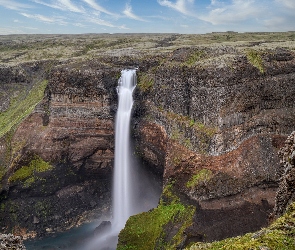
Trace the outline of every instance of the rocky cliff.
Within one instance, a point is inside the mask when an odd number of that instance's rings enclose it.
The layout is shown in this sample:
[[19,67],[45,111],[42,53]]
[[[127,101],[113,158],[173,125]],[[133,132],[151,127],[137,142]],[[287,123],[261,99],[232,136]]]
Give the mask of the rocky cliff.
[[106,70],[66,68],[62,66],[55,69],[47,76],[48,82],[44,97],[31,114],[24,119],[21,123],[14,126],[9,134],[4,136],[1,143],[3,168],[1,215],[2,226],[8,231],[15,230],[21,230],[30,234],[43,234],[63,230],[68,227],[78,224],[84,213],[97,216],[108,212],[110,204],[110,194],[114,143],[113,116],[111,105],[115,103],[110,101],[115,90],[116,79],[110,82],[111,75],[105,76]]
[[285,213],[288,206],[295,201],[294,198],[294,185],[295,177],[294,173],[295,161],[295,131],[293,131],[291,135],[287,138],[284,147],[282,147],[279,153],[281,160],[282,170],[281,168],[282,175],[279,187],[277,193],[276,198],[276,202],[273,215],[277,218],[277,217],[281,216]]
[[[163,193],[158,208],[131,220],[122,234],[119,247],[132,246],[133,235],[139,234],[131,230],[133,223],[150,224],[149,220],[159,219],[159,226],[164,229],[154,234],[150,240],[157,246],[183,247],[193,241],[210,241],[257,230],[268,224],[268,218],[274,206],[277,188],[282,173],[277,153],[295,126],[295,55],[293,47],[287,48],[280,43],[250,42],[221,45],[190,45],[183,46],[178,43],[183,37],[174,36],[169,44],[156,43],[156,48],[150,51],[136,48],[126,51],[121,48],[101,52],[98,47],[92,54],[87,53],[88,58],[54,59],[1,66],[1,89],[5,89],[6,95],[1,96],[1,116],[7,119],[0,138],[1,194],[1,226],[6,233],[11,231],[38,236],[65,229],[109,212],[110,205],[114,144],[113,138],[114,132],[113,126],[117,100],[116,87],[121,68],[138,67],[138,87],[136,91],[132,128],[136,154],[150,170],[163,178]],[[14,103],[22,103],[20,107],[18,115],[11,114]],[[147,232],[142,229],[142,239]],[[45,93],[36,99],[37,93]],[[168,213],[169,217],[160,217]],[[152,232],[157,232],[152,228],[148,228]]]
[[294,195],[294,176],[291,171],[294,167],[294,147],[295,143],[294,138],[295,132],[293,132],[287,139],[283,148],[279,151],[279,155],[281,162],[282,177],[279,183],[279,187],[277,191],[274,212],[272,216],[272,221],[268,227],[253,233],[249,233],[245,235],[214,242],[210,243],[205,243],[197,242],[186,248],[191,250],[204,249],[279,249],[294,249],[294,238],[295,234],[294,219],[295,210]]
[[[165,185],[172,185],[174,192],[183,204],[196,206],[196,212],[188,229],[178,228],[183,231],[184,242],[169,239],[166,244],[181,247],[193,240],[210,241],[254,231],[268,224],[268,219],[275,203],[275,196],[281,174],[278,150],[282,147],[287,135],[293,131],[295,122],[294,109],[295,99],[294,76],[294,53],[280,48],[262,52],[249,52],[244,56],[234,47],[221,47],[212,49],[204,48],[175,50],[167,60],[166,64],[160,66],[153,72],[145,73],[153,82],[152,87],[143,90],[139,97],[146,112],[138,122],[136,137],[142,157],[156,168],[163,167]],[[187,63],[193,55],[199,55],[193,65]],[[252,63],[253,56],[260,60],[258,66]]]

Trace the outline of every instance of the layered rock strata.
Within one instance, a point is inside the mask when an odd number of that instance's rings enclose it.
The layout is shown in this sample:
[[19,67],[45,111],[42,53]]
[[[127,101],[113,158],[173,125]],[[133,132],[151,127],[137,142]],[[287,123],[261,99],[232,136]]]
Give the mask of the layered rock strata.
[[115,103],[110,100],[115,89],[116,79],[106,78],[103,72],[95,69],[89,70],[66,69],[62,67],[51,72],[43,101],[36,107],[34,112],[25,119],[13,132],[10,137],[6,136],[2,141],[1,146],[8,168],[2,181],[1,206],[1,226],[8,232],[12,230],[19,231],[22,235],[39,236],[66,229],[109,213],[110,205],[114,142],[113,113],[111,106]]
[[[76,225],[89,218],[93,219],[109,211],[110,205],[114,144],[114,116],[117,100],[116,87],[121,68],[138,66],[139,85],[136,91],[132,130],[136,152],[151,170],[164,178],[164,186],[172,186],[172,190],[182,203],[196,208],[192,225],[185,230],[182,246],[195,239],[210,241],[255,230],[267,224],[268,217],[274,205],[276,191],[281,173],[277,152],[288,135],[294,130],[295,122],[294,112],[295,106],[295,62],[294,51],[280,48],[249,53],[242,51],[237,47],[219,46],[210,48],[202,47],[180,48],[155,56],[142,56],[125,57],[107,56],[85,61],[58,62],[48,70],[27,64],[26,69],[42,79],[47,79],[48,83],[43,100],[36,107],[33,113],[0,140],[1,162],[5,169],[1,184],[1,226],[7,232],[18,229],[28,234],[40,236]],[[12,75],[10,84],[26,83],[33,84],[33,79],[23,77],[17,66],[7,73]],[[259,65],[253,63],[253,56],[259,59]],[[8,106],[4,100],[1,109],[6,110]],[[168,240],[174,238],[171,232]],[[3,77],[2,83],[7,82]]]
[[163,168],[165,185],[173,185],[174,192],[184,204],[196,206],[196,211],[192,225],[186,229],[183,235],[184,242],[178,247],[182,247],[192,241],[212,241],[257,230],[269,224],[269,218],[275,204],[275,197],[281,175],[280,161],[277,153],[284,144],[287,135],[293,131],[295,124],[295,101],[294,74],[295,68],[294,53],[280,49],[273,50],[272,53],[261,53],[262,70],[250,63],[250,59],[239,54],[234,48],[224,47],[218,50],[202,50],[205,54],[217,57],[209,62],[205,59],[198,62],[192,67],[185,64],[187,54],[196,53],[187,49],[174,51],[170,60],[184,62],[177,66],[171,62],[170,67],[160,65],[155,73],[147,72],[148,77],[153,80],[153,86],[138,93],[138,99],[142,101],[140,105],[146,110],[145,116],[138,120],[136,135],[138,149],[144,160],[155,166]]

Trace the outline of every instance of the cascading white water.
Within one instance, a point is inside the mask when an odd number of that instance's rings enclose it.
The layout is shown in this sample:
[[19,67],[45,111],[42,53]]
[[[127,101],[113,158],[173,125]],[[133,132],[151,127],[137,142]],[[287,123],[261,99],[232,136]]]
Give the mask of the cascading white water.
[[123,70],[121,73],[121,77],[119,80],[117,89],[119,101],[116,120],[115,137],[115,161],[113,195],[113,221],[112,226],[114,230],[121,230],[124,226],[127,220],[132,214],[132,204],[134,199],[132,183],[133,183],[132,176],[132,172],[130,158],[130,123],[133,100],[132,93],[136,86],[136,70]]
[[132,164],[135,159],[131,159],[130,136],[130,124],[133,101],[132,95],[137,83],[136,70],[122,70],[117,89],[119,102],[116,118],[115,135],[115,160],[113,184],[113,217],[111,221],[111,228],[109,228],[92,241],[86,246],[83,246],[83,250],[117,249],[116,248],[119,233],[124,227],[126,222],[130,216],[140,212],[147,211],[152,208],[157,206],[159,195],[160,197],[161,190],[156,188],[158,184],[148,179],[148,175],[136,168],[136,165]]

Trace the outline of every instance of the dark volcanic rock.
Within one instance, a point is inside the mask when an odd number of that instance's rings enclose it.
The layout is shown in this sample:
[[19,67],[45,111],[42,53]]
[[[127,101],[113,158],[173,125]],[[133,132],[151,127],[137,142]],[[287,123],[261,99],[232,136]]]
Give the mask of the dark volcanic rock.
[[282,168],[282,176],[280,184],[277,193],[276,198],[276,202],[274,210],[274,216],[277,217],[281,216],[286,210],[289,204],[295,201],[295,130],[287,139],[283,148],[279,152],[281,160]]

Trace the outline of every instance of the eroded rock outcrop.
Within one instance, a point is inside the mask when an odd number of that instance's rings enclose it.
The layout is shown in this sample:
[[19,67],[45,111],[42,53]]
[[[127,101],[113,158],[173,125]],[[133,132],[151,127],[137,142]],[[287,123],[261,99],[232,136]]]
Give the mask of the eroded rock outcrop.
[[27,248],[23,245],[23,241],[21,237],[19,236],[15,236],[12,234],[0,234],[0,249],[3,250],[20,250],[24,249],[25,250]]
[[281,160],[282,170],[282,175],[280,184],[277,193],[276,198],[276,202],[274,210],[274,216],[277,217],[283,215],[290,204],[295,201],[295,196],[294,198],[295,192],[295,130],[287,139],[283,148],[279,152]]

